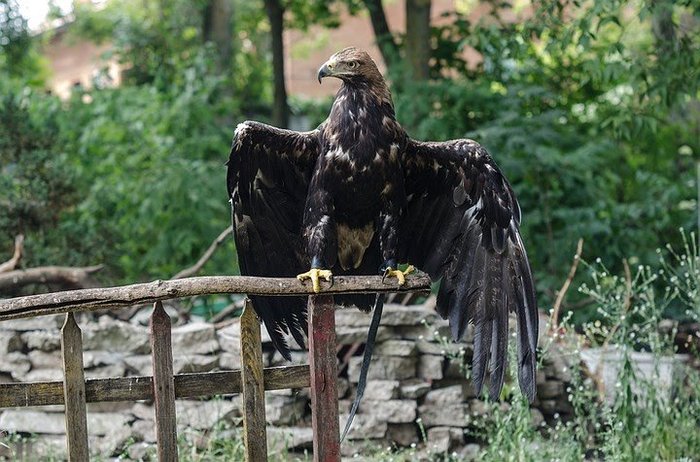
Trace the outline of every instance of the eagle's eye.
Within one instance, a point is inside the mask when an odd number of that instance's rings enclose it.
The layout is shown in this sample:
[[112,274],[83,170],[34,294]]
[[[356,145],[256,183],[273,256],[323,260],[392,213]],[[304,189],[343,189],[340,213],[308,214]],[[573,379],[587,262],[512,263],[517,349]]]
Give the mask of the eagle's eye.
[[359,63],[356,61],[350,61],[349,63],[348,61],[347,68],[350,69],[354,69],[358,67]]

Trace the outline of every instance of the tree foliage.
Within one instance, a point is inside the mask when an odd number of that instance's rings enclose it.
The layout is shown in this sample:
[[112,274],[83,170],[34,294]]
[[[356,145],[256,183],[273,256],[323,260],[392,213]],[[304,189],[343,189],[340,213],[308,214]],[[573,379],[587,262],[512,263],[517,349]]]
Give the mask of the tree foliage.
[[[91,234],[83,236],[93,258],[111,263],[117,275],[131,279],[171,275],[196,260],[206,246],[229,222],[225,188],[219,180],[224,172],[223,159],[229,135],[228,130],[217,123],[217,118],[229,115],[230,106],[217,104],[220,80],[205,74],[195,66],[184,70],[184,83],[170,87],[167,92],[161,92],[150,86],[139,86],[93,92],[89,104],[77,97],[70,101],[71,117],[63,127],[74,166],[82,183],[78,183],[83,195],[79,206],[65,223],[69,234],[83,229]],[[235,266],[229,263],[226,268],[220,267],[220,271],[231,270]]]
[[46,262],[49,252],[43,249],[48,246],[46,232],[56,227],[61,220],[61,214],[75,203],[77,199],[73,183],[74,175],[70,169],[59,133],[58,120],[60,116],[60,108],[57,100],[38,97],[30,89],[20,93],[5,93],[0,102],[0,192],[0,208],[3,212],[0,216],[1,243],[11,242],[18,233],[36,237],[27,244],[27,254],[36,261]]
[[[453,14],[450,22],[434,29],[435,45],[434,80],[426,84],[407,83],[396,99],[398,116],[416,137],[446,139],[466,134],[488,147],[513,183],[524,211],[524,234],[545,303],[563,281],[579,237],[584,237],[586,257],[601,257],[618,270],[623,257],[630,257],[632,262],[651,261],[655,248],[678,238],[678,226],[693,227],[697,219],[695,160],[700,149],[697,70],[700,60],[699,26],[683,27],[696,18],[689,2],[643,4],[597,1],[584,4],[575,1],[562,3],[543,3],[517,21],[505,21],[503,16],[518,14],[504,4],[476,24],[459,14]],[[482,60],[477,67],[468,67],[459,52],[466,46],[479,51]],[[665,21],[672,33],[656,34],[657,23]]]
[[0,73],[2,78],[6,80],[17,80],[31,86],[39,86],[43,84],[47,74],[46,67],[29,32],[26,19],[22,17],[19,11],[19,6],[16,0],[0,0]]

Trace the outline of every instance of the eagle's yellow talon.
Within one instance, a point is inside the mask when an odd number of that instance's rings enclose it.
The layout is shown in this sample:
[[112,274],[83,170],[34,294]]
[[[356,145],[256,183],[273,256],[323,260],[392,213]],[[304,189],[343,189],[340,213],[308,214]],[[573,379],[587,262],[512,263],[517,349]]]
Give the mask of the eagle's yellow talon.
[[312,288],[315,293],[321,292],[320,279],[323,279],[328,282],[332,281],[333,273],[329,270],[324,270],[316,268],[313,268],[308,271],[300,274],[296,276],[299,281],[303,282],[309,278],[312,282]]
[[397,278],[399,287],[405,285],[405,276],[415,271],[414,266],[410,265],[403,271],[399,270],[393,270],[391,267],[387,268],[382,279],[386,279],[388,277],[393,277]]

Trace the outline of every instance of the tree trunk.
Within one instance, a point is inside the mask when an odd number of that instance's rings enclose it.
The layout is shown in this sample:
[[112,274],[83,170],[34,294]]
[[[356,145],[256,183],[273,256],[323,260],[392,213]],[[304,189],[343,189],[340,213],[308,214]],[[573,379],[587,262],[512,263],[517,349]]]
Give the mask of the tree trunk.
[[288,127],[289,121],[289,109],[287,103],[287,96],[285,84],[283,27],[284,8],[280,0],[265,0],[265,7],[271,28],[274,90],[273,112],[272,115],[274,125],[284,128]]
[[364,0],[364,3],[370,15],[371,22],[376,41],[386,65],[391,69],[399,60],[399,52],[398,47],[391,33],[387,22],[385,12],[381,0]]
[[212,42],[215,44],[217,53],[217,69],[222,73],[230,70],[232,58],[232,6],[230,0],[209,0],[204,10],[203,37],[205,42]]
[[430,38],[430,18],[431,0],[406,0],[406,37],[405,50],[411,72],[411,77],[415,80],[427,80],[429,77],[429,62],[431,53]]
[[[653,13],[652,20],[652,29],[655,40],[655,46],[658,63],[663,66],[665,62],[672,61],[678,54],[679,50],[677,45],[676,30],[676,26],[673,19],[673,2],[666,0],[652,1],[652,9]],[[668,87],[668,91],[659,93],[663,96],[665,105],[670,106],[676,93]]]
[[659,45],[659,48],[667,50],[673,48],[676,38],[676,32],[673,17],[673,2],[666,0],[657,0],[652,2],[653,15],[652,22],[653,32],[656,40]]

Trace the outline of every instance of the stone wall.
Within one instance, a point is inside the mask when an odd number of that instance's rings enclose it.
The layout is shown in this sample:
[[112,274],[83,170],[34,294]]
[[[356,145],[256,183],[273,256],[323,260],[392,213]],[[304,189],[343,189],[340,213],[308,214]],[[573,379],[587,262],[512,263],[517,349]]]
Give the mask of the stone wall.
[[[465,365],[471,361],[471,336],[469,331],[465,343],[455,344],[449,342],[447,324],[436,315],[431,300],[421,306],[386,305],[363,402],[342,450],[345,455],[361,454],[366,444],[422,446],[423,434],[427,436],[426,451],[457,451],[468,458],[478,451],[477,443],[466,431],[470,418],[486,413],[485,404],[476,398],[470,382],[465,379]],[[147,327],[149,309],[145,308],[128,322],[108,316],[83,315],[79,322],[83,331],[84,359],[87,378],[152,374]],[[0,322],[0,382],[62,380],[59,331],[62,316]],[[134,459],[140,459],[154,441],[153,409],[150,402],[133,403],[97,403],[88,405],[88,424],[92,450],[105,456],[115,455],[123,450]],[[240,329],[236,319],[215,325],[198,321],[174,326],[172,333],[175,373],[237,369],[240,364],[239,349]],[[62,405],[36,408],[0,410],[0,431],[34,436],[22,444],[11,444],[14,455],[50,453],[56,455],[65,454]],[[267,392],[268,438],[272,447],[303,451],[311,446],[310,411],[308,390],[280,390]],[[336,313],[339,350],[339,401],[342,430],[354,395],[371,315],[344,308]],[[240,425],[239,396],[227,396],[206,400],[178,400],[177,407],[179,434],[200,439],[211,429],[222,423]],[[566,398],[568,368],[562,356],[554,354],[538,373],[538,398],[532,409],[535,423],[550,420],[557,414],[565,417],[571,410]],[[267,366],[286,364],[273,349],[263,328],[264,355]],[[307,363],[306,351],[292,351],[293,363]],[[0,445],[0,456],[9,451]],[[175,321],[177,312],[168,308]]]

